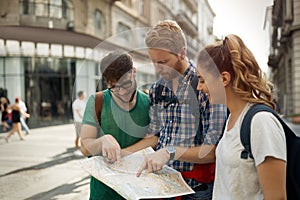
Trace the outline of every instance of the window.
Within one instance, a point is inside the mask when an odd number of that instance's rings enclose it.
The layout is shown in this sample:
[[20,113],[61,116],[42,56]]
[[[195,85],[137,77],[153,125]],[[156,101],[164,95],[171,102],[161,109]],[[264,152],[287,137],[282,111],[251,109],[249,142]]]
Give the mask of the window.
[[145,16],[145,9],[144,11],[145,7],[145,3],[144,0],[139,0],[139,13],[141,16]]
[[49,11],[50,17],[57,18],[61,18],[62,16],[62,0],[50,0],[49,5]]
[[118,22],[117,29],[117,31],[120,37],[121,37],[125,40],[129,42],[132,40],[132,36],[129,30],[130,30],[130,27],[121,22]]
[[62,18],[67,19],[68,17],[68,9],[67,2],[64,0],[62,2]]
[[36,0],[35,3],[35,15],[38,16],[48,16],[48,0]]
[[102,24],[103,16],[101,11],[99,10],[95,10],[94,15],[94,28],[97,30],[101,30],[102,28]]
[[27,15],[32,14],[34,14],[34,2],[31,1],[33,0],[23,0],[20,5],[21,5],[21,14]]
[[72,1],[68,0],[20,0],[20,13],[24,15],[33,15],[52,18],[57,18],[62,19],[60,18],[69,19],[71,22],[73,19],[73,5]]
[[68,0],[62,0],[62,8],[61,6],[62,12],[62,18],[67,19],[69,19],[71,22],[74,18],[73,9],[73,5],[72,1]]

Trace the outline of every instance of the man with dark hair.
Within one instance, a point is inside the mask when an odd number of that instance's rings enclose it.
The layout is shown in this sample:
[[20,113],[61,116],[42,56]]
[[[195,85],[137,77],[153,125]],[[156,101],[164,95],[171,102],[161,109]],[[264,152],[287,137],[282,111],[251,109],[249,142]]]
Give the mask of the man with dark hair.
[[[95,95],[91,95],[87,103],[86,110],[83,119],[83,125],[81,131],[81,151],[85,156],[102,155],[109,162],[114,162],[118,160],[123,156],[131,152],[126,151],[126,147],[133,145],[146,135],[147,128],[150,121],[149,114],[149,104],[148,97],[141,91],[137,90],[136,75],[136,68],[133,67],[132,57],[128,53],[114,52],[104,57],[100,64],[102,75],[109,89],[100,92]],[[111,199],[116,200],[123,199],[118,193],[95,178],[91,176],[90,187],[90,200],[99,199]],[[100,103],[102,106],[101,112],[97,114],[97,109]],[[96,98],[102,94],[102,99]],[[155,145],[157,141],[152,143]]]

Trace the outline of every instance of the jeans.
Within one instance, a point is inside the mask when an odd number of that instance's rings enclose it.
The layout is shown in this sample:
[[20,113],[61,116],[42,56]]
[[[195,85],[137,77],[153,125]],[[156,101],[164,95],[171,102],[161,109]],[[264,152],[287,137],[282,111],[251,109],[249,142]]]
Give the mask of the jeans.
[[26,123],[24,118],[21,116],[20,119],[21,125],[24,130],[25,128],[25,130],[28,134],[30,130]]

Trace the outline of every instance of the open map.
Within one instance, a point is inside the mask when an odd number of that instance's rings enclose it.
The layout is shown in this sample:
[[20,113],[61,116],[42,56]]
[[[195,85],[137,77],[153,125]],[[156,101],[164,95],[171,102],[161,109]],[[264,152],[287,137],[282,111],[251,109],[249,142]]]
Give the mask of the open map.
[[99,156],[84,159],[81,162],[82,167],[90,174],[97,179],[101,181],[113,189],[126,199],[133,200],[151,198],[167,198],[189,194],[194,193],[194,192],[186,183],[179,172],[167,166],[164,167],[161,171],[154,173],[143,173],[140,177],[136,177],[136,173],[144,160],[144,156],[155,151],[150,147],[125,157],[121,159],[121,161],[117,163],[109,164],[105,162],[103,157]]

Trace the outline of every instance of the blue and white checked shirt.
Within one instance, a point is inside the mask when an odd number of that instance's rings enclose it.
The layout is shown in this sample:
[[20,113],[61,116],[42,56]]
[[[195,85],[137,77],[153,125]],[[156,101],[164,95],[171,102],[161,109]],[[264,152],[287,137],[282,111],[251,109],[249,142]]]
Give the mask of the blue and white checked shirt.
[[[149,92],[150,104],[150,115],[151,121],[149,125],[148,133],[154,135],[159,135],[159,139],[157,149],[163,148],[169,145],[185,147],[191,147],[198,146],[202,143],[207,144],[216,144],[221,136],[226,117],[227,108],[223,105],[217,104],[213,105],[209,104],[208,97],[200,91],[198,96],[195,95],[194,90],[190,84],[194,76],[196,76],[195,66],[190,61],[190,65],[183,75],[179,80],[179,84],[177,89],[176,96],[171,89],[172,82],[161,79],[152,85]],[[179,171],[192,171],[194,164],[192,163],[176,161],[169,164],[173,168]],[[159,83],[164,86],[162,92],[163,99],[157,102],[156,93],[155,92],[158,88]],[[198,140],[195,137],[198,130],[202,130],[204,139]],[[186,180],[187,182],[192,188],[200,184],[194,180]],[[202,127],[198,128],[201,123],[199,123],[200,118],[202,121]],[[176,100],[172,102],[175,98]],[[195,102],[194,104],[190,102]]]

